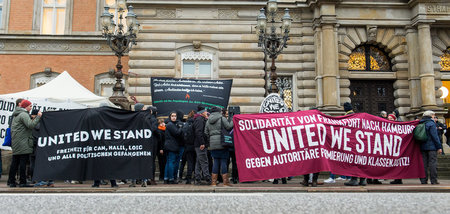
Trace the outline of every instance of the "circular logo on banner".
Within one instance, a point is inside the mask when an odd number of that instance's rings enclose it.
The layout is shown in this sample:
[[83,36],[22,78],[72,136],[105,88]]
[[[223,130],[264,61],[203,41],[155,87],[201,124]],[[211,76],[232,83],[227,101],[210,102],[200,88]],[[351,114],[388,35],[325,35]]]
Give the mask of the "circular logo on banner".
[[284,101],[279,95],[280,94],[273,93],[271,94],[269,94],[263,101],[260,107],[260,109],[259,113],[277,113],[288,112],[288,109]]

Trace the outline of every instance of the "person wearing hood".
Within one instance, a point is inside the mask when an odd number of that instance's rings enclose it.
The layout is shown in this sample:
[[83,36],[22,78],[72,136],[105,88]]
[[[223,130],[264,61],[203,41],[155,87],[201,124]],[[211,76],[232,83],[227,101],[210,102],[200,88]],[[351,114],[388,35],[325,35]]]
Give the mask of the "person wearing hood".
[[432,111],[425,111],[423,114],[422,120],[420,120],[420,123],[425,123],[426,130],[428,138],[426,142],[420,144],[423,161],[425,173],[425,178],[420,178],[421,184],[428,184],[428,178],[430,178],[431,184],[440,184],[437,180],[437,154],[442,154],[442,146],[440,142],[434,118],[435,118],[435,113]]
[[180,150],[180,144],[182,132],[181,126],[178,123],[177,116],[177,112],[174,111],[169,114],[169,121],[166,126],[164,150],[167,152],[167,160],[165,168],[164,179],[164,184],[176,184],[174,178],[176,171],[177,171],[175,167],[176,163],[179,159],[178,155]]
[[212,180],[211,185],[216,187],[218,177],[219,169],[220,167],[224,186],[232,186],[229,182],[228,175],[228,167],[227,165],[229,157],[229,153],[227,148],[225,148],[221,145],[222,131],[222,127],[229,131],[232,129],[233,125],[232,121],[229,122],[221,113],[221,108],[215,106],[211,108],[211,113],[205,127],[205,136],[209,139],[210,145],[209,150],[211,151],[211,155],[214,160],[213,162],[212,175]]
[[16,183],[15,176],[19,167],[20,176],[19,187],[33,187],[33,185],[27,184],[26,179],[26,164],[29,159],[29,155],[33,152],[33,141],[32,132],[35,126],[39,123],[42,113],[38,112],[36,117],[32,120],[29,114],[32,108],[32,103],[27,100],[22,100],[19,105],[15,110],[13,114],[14,119],[13,119],[11,128],[12,138],[12,153],[13,155],[9,175],[8,182],[10,187],[16,187]]

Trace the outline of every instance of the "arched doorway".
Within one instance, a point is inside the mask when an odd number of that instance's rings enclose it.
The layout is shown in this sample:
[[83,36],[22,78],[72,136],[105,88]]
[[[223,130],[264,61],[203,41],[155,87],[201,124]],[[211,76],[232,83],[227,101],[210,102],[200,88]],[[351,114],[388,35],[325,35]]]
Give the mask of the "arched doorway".
[[393,89],[394,80],[376,80],[378,72],[392,72],[390,61],[386,53],[375,46],[371,45],[361,45],[353,50],[348,63],[348,70],[352,72],[370,72],[370,75],[373,80],[350,80],[350,88],[351,92],[350,94],[351,102],[354,108],[355,112],[364,112],[378,116],[381,111],[391,112],[395,109],[394,100],[394,87]]
[[353,107],[355,112],[364,112],[375,115],[379,115],[380,111],[385,111],[389,113],[395,109],[393,91],[394,93],[393,85],[394,81],[390,80],[351,80],[350,87],[351,92],[350,96]]

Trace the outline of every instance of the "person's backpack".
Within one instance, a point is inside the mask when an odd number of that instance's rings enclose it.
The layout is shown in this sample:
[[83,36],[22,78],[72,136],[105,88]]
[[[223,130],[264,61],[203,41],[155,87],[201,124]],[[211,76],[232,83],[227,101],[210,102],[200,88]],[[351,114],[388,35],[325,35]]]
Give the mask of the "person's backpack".
[[188,121],[184,123],[182,127],[182,137],[185,144],[192,145],[194,144],[194,137],[193,122],[189,121]]
[[426,142],[428,138],[426,130],[425,122],[423,122],[416,126],[413,132],[415,140],[421,142]]
[[3,142],[2,146],[11,146],[11,132],[10,128],[7,128],[6,131],[5,139],[4,140],[4,144]]

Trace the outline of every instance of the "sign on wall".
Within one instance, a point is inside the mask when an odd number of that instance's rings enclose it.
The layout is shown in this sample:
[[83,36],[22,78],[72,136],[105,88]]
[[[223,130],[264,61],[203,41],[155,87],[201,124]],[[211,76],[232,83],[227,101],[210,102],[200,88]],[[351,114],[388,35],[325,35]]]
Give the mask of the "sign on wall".
[[180,110],[186,114],[193,110],[197,110],[197,106],[200,105],[204,106],[208,108],[215,106],[222,108],[227,108],[229,100],[232,83],[232,80],[204,80],[188,79],[166,78],[156,77],[151,79],[151,86],[152,102],[154,106],[156,106],[160,115],[168,115],[171,111]]

